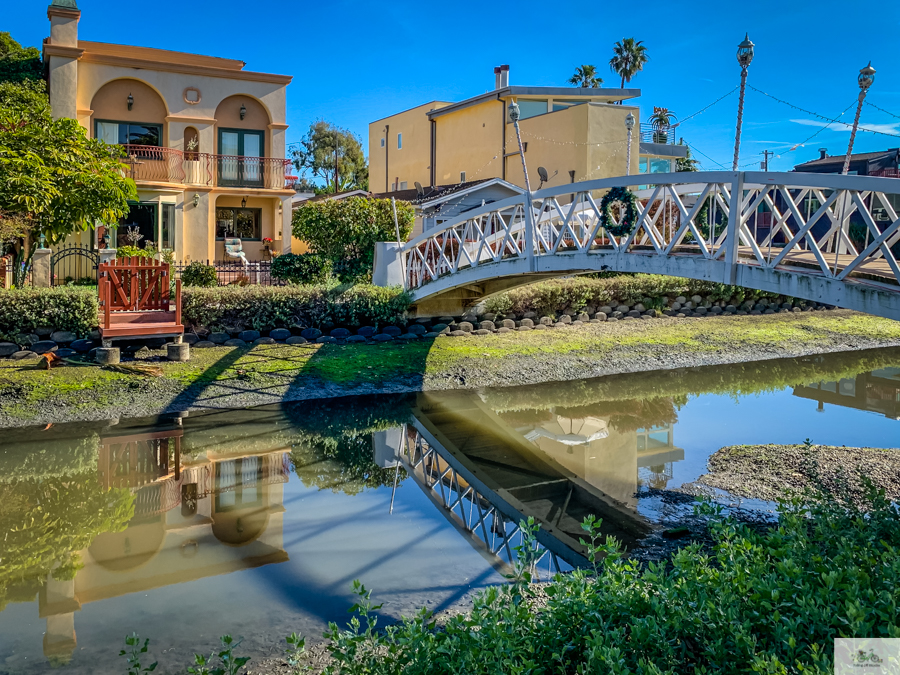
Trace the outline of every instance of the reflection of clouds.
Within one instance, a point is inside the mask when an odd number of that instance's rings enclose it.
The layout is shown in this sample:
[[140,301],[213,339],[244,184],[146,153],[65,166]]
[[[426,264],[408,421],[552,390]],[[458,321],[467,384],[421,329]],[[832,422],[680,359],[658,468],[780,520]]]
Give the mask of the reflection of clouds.
[[555,420],[547,422],[525,434],[525,438],[531,442],[535,442],[538,438],[545,438],[559,442],[565,445],[573,446],[587,444],[593,441],[606,438],[610,435],[606,421],[595,417],[577,418],[568,418],[560,416],[556,416]]

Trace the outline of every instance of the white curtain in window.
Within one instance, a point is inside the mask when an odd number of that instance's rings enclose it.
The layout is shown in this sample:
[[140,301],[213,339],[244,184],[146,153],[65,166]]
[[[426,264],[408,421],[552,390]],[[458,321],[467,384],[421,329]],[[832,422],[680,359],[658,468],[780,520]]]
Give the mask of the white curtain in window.
[[220,169],[222,178],[229,181],[235,181],[238,177],[238,161],[235,157],[239,151],[239,137],[237,133],[231,132],[223,132],[221,135],[221,146],[219,150],[220,154],[225,156],[220,158]]
[[260,137],[254,134],[246,134],[244,137],[244,176],[246,180],[255,182],[260,180],[260,162],[249,158],[256,158],[261,156]]
[[98,139],[112,145],[118,144],[119,140],[119,127],[118,123],[110,122],[99,122],[97,125],[97,135]]

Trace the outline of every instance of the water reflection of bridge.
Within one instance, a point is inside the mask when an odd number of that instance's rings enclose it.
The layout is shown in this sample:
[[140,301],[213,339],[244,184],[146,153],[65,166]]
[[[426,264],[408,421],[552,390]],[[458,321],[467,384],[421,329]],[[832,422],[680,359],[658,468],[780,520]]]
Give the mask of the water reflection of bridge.
[[134,429],[117,432],[115,427],[101,435],[98,459],[98,478],[104,489],[129,488],[135,495],[135,514],[123,531],[101,533],[79,556],[84,566],[70,580],[57,580],[50,574],[39,595],[39,615],[48,621],[44,641],[44,655],[67,659],[76,647],[75,614],[86,603],[288,560],[282,541],[283,486],[290,470],[285,446],[269,447],[243,444],[233,437],[230,445],[193,429],[190,451],[185,455],[182,446],[184,431],[181,418],[148,430]]
[[819,411],[823,411],[825,403],[833,405],[878,413],[893,419],[900,419],[900,368],[885,368],[866,373],[859,373],[855,377],[809,384],[794,387],[793,394],[798,397],[817,401]]
[[531,515],[542,527],[537,539],[550,555],[550,568],[558,567],[557,557],[571,564],[585,564],[581,524],[587,514],[603,518],[603,531],[629,546],[650,532],[650,523],[637,513],[635,494],[642,479],[659,488],[672,476],[672,462],[683,459],[684,451],[674,446],[671,424],[634,429],[618,429],[604,413],[600,402],[591,414],[528,410],[523,418],[495,412],[474,394],[462,392],[420,395],[402,453],[409,473],[478,550],[502,563],[512,563],[514,547],[521,541],[518,523]]

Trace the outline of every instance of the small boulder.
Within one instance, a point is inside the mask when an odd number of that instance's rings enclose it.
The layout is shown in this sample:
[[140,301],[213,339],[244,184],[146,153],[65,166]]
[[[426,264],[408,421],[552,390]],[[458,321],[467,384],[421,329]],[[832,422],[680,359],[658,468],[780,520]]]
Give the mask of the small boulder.
[[245,330],[240,332],[237,338],[245,342],[249,343],[254,341],[260,338],[260,332],[255,330]]
[[16,343],[21,346],[25,347],[29,347],[33,344],[37,343],[41,339],[35,334],[19,334],[16,339]]
[[608,317],[614,311],[612,307],[605,305],[606,306],[601,306],[598,310],[599,313],[603,313],[607,315]]
[[408,328],[408,333],[421,336],[428,332],[427,328],[420,324],[414,324]]
[[299,345],[306,344],[308,341],[305,337],[299,336],[292,336],[286,340],[286,344],[291,345]]
[[283,328],[276,328],[269,332],[269,337],[270,337],[277,341],[284,341],[291,337],[292,334],[290,330]]
[[76,355],[76,352],[70,348],[60,348],[54,353],[60,358],[66,359],[71,358]]
[[492,331],[496,329],[495,323],[491,320],[486,319],[479,323],[479,328],[483,330]]
[[350,336],[350,331],[345,328],[336,328],[330,331],[330,336],[338,339],[342,339],[346,338]]
[[377,342],[384,342],[391,341],[394,339],[392,335],[385,333],[380,333],[382,334],[377,334],[372,337],[373,340]]
[[10,355],[10,358],[14,360],[22,360],[35,359],[40,358],[38,354],[32,351],[28,350],[22,350],[14,353]]
[[519,323],[519,327],[523,327],[532,328],[534,325],[534,321],[530,318],[523,318]]
[[308,328],[301,331],[301,336],[310,341],[315,340],[322,335],[322,331],[316,328]]
[[681,304],[679,305],[684,305],[687,300],[685,296],[678,296],[675,298],[675,302]]
[[589,314],[583,312],[576,315],[575,320],[584,323],[589,322],[590,318]]
[[13,343],[7,342],[0,342],[0,357],[6,357],[10,356],[19,350],[19,346]]
[[357,331],[357,335],[365,337],[371,337],[377,333],[377,329],[371,326],[362,326]]
[[503,319],[500,324],[500,327],[504,327],[508,329],[512,329],[516,327],[515,321],[510,319]]
[[639,311],[637,312],[642,313],[646,311],[646,306],[642,303],[638,303],[634,306],[634,310]]
[[230,338],[229,334],[224,332],[213,332],[208,336],[208,340],[214,344],[222,345],[226,343]]
[[450,329],[448,325],[443,323],[437,323],[432,326],[431,332],[439,333],[449,333]]
[[493,322],[496,318],[497,314],[489,312],[487,313],[486,313],[482,316],[482,320],[488,322]]
[[692,297],[691,295],[691,300],[695,305],[700,304],[703,302],[703,297],[698,295],[693,295]]
[[615,311],[619,312],[623,315],[625,315],[630,311],[631,307],[627,305],[623,304],[621,304],[615,308]]
[[397,337],[397,339],[408,341],[416,340],[419,339],[420,335],[416,333],[408,332]]
[[263,336],[264,337],[260,337],[253,341],[253,345],[264,345],[275,344],[275,339],[271,337],[267,337]]
[[324,335],[316,338],[316,343],[324,344],[331,343],[336,343],[337,339],[329,335],[324,337]]
[[634,309],[629,311],[625,314],[629,317],[634,318],[638,318],[641,316],[641,312],[636,309]]
[[541,323],[537,324],[533,327],[533,330],[547,330],[549,329],[548,325]]
[[463,337],[469,334],[469,332],[462,330],[452,330],[454,331],[450,331],[449,335],[453,337]]
[[572,322],[572,318],[569,314],[564,314],[559,317],[558,323],[569,324],[573,323]]
[[382,331],[383,334],[389,335],[393,337],[397,337],[403,333],[402,329],[396,326],[386,326]]
[[515,330],[522,331],[529,331],[534,330],[532,326],[525,325],[521,325]]
[[464,321],[458,324],[458,330],[468,333],[473,332],[474,328],[473,324],[467,321]]
[[555,328],[565,328],[569,326],[570,325],[561,321],[560,321],[553,324],[554,329]]
[[31,345],[31,350],[37,354],[42,354],[57,351],[58,345],[53,340],[40,340]]
[[190,344],[188,345],[193,345],[200,341],[200,337],[194,333],[185,333],[182,338],[183,343]]
[[235,339],[230,339],[225,342],[223,346],[230,347],[245,347],[248,345],[245,341],[238,338],[233,338]]
[[197,342],[192,346],[195,348],[200,348],[202,349],[216,347],[215,343],[207,340]]
[[483,329],[478,329],[472,332],[474,333],[472,334],[482,336],[486,335],[490,335],[492,332],[491,330]]
[[53,332],[52,328],[48,327],[39,327],[34,329],[35,334],[42,338],[48,338]]
[[289,328],[293,335],[301,335],[302,331],[306,329],[306,326],[299,324],[292,324]]
[[504,326],[502,326],[496,330],[499,333],[508,333],[512,332],[513,328],[511,328]]
[[77,337],[74,332],[66,331],[55,331],[50,336],[50,340],[59,344],[69,344],[75,341]]
[[539,321],[540,324],[546,326],[551,326],[554,324],[554,320],[551,317],[547,316],[542,316]]
[[600,311],[594,315],[594,319],[602,322],[607,320],[608,319],[608,315],[606,312]]
[[532,311],[526,311],[523,315],[523,319],[529,319],[533,320],[537,318],[538,318],[536,313]]
[[439,332],[431,331],[427,333],[423,336],[423,337],[427,339],[435,339],[445,334],[443,334]]
[[445,324],[450,324],[455,322],[455,318],[448,316],[442,316],[444,317],[439,317],[438,321]]
[[359,335],[352,335],[347,337],[345,341],[349,344],[356,343],[366,343],[366,337]]

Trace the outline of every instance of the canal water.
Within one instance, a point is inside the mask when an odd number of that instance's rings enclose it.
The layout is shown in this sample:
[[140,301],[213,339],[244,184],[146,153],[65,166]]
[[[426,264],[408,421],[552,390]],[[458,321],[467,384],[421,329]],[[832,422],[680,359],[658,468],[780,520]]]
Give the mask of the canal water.
[[[666,517],[664,495],[702,477],[708,457],[726,444],[803,443],[898,448],[900,433],[900,349],[714,367],[652,372],[532,387],[316,401],[237,411],[214,411],[150,419],[6,430],[0,437],[0,673],[118,673],[126,670],[118,651],[132,630],[150,639],[150,659],[160,660],[160,672],[183,672],[194,650],[210,652],[225,633],[243,638],[238,653],[259,659],[280,654],[284,636],[296,630],[318,638],[329,621],[346,622],[355,578],[371,589],[384,623],[425,605],[435,610],[454,608],[484,586],[503,582],[521,540],[517,522],[530,515],[542,524],[540,569],[543,575],[581,562],[577,525],[590,512],[603,517],[605,530],[634,547]],[[750,502],[745,507],[765,509],[771,505]]]

